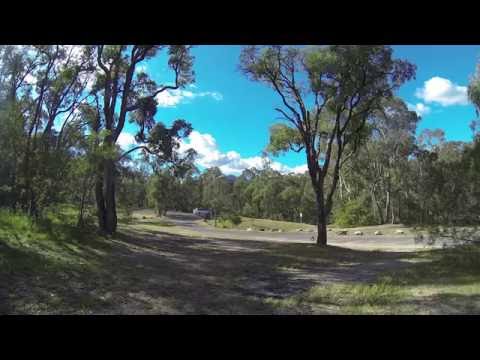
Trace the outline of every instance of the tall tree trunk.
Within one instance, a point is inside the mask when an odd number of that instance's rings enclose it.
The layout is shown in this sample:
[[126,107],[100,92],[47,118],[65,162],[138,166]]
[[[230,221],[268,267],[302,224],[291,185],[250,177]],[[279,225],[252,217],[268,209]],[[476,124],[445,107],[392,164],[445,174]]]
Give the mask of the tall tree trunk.
[[385,215],[384,218],[385,222],[387,223],[389,219],[390,199],[390,191],[387,190],[386,195]]
[[393,197],[390,202],[391,208],[391,223],[392,225],[395,224],[395,210],[394,206]]
[[79,227],[83,226],[84,220],[83,218],[84,214],[85,202],[86,196],[88,189],[87,185],[89,178],[88,174],[83,180],[82,189],[81,201],[80,204],[79,215],[77,223],[77,227]]
[[375,195],[375,191],[373,188],[371,192],[372,199],[377,211],[380,224],[384,224],[384,218],[380,204],[377,200],[376,196]]
[[401,206],[402,204],[401,199],[401,195],[399,195],[398,200],[398,205],[397,203],[398,209],[398,219],[399,223],[402,223],[402,214],[401,216],[402,212],[401,213],[402,208]]
[[30,217],[38,218],[38,211],[35,198],[35,194],[32,187],[30,185],[29,192],[29,199],[28,212]]
[[327,215],[325,209],[324,198],[323,193],[323,189],[318,187],[315,189],[316,193],[317,217],[317,245],[322,246],[327,246]]
[[99,166],[98,172],[95,181],[95,194],[97,209],[97,214],[100,232],[106,232],[106,215],[105,202],[103,193],[104,185],[103,177],[102,166]]
[[105,208],[106,212],[105,223],[105,232],[110,235],[116,231],[117,225],[117,219],[115,199],[115,165],[113,159],[107,159],[105,163],[104,175],[105,187]]
[[343,183],[342,179],[343,180],[341,176],[339,176],[340,182],[340,188],[339,186],[340,194],[340,199],[343,200]]

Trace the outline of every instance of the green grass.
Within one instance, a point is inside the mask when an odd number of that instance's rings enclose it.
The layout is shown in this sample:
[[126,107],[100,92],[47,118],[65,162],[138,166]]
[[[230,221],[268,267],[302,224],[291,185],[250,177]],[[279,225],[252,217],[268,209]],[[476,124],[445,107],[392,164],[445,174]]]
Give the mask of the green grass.
[[[80,229],[76,227],[76,213],[70,209],[64,208],[50,213],[44,218],[36,222],[24,215],[0,209],[0,246],[4,249],[0,253],[0,261],[3,265],[0,271],[7,269],[12,271],[25,270],[35,271],[39,269],[48,269],[57,270],[63,267],[71,268],[77,266],[83,267],[94,264],[88,260],[87,252],[92,249],[86,249],[85,246],[97,244],[102,240],[96,235],[94,226],[86,226]],[[19,255],[11,257],[12,253]]]
[[268,302],[280,308],[309,307],[315,313],[368,314],[480,314],[480,245],[469,245],[456,248],[444,249],[414,253],[410,256],[413,263],[408,269],[393,273],[383,273],[376,282],[361,284],[356,283],[330,284],[323,286],[316,286],[303,293],[282,299],[267,299]]
[[323,286],[316,286],[304,293],[279,300],[270,298],[266,301],[278,307],[293,308],[299,308],[307,306],[311,308],[313,312],[325,313],[325,309],[329,309],[328,313],[352,314],[361,313],[368,313],[368,309],[376,309],[376,313],[382,313],[404,299],[406,295],[404,289],[394,285],[388,280],[383,280],[377,283],[369,284],[344,283],[342,284],[330,284]]
[[[231,304],[234,313],[252,309],[264,312],[271,308],[283,313],[286,308],[289,313],[394,314],[480,314],[480,244],[388,256],[410,261],[406,269],[392,273],[380,273],[377,282],[358,282],[330,281],[284,298],[264,298],[251,304],[238,287],[240,279],[248,279],[248,285],[263,284],[265,274],[273,286],[280,286],[283,282],[278,280],[303,270],[320,272],[324,269],[386,261],[387,255],[381,252],[353,250],[330,246],[323,249],[311,244],[254,243],[238,241],[217,242],[214,246],[208,241],[199,241],[197,234],[186,232],[181,237],[166,234],[178,229],[160,218],[142,215],[131,223],[119,225],[119,233],[110,239],[96,236],[95,227],[76,228],[76,209],[64,207],[48,214],[41,221],[35,222],[21,214],[0,210],[0,313],[78,313],[131,311],[122,307],[125,300],[133,310],[146,311],[138,300],[132,300],[130,293],[140,294],[150,304],[156,304],[169,312],[183,312],[182,308],[173,306],[179,298],[194,307],[200,300],[191,298],[190,291],[202,290],[202,308],[210,312],[223,311]],[[189,265],[203,266],[208,275],[204,279],[202,271],[190,270]],[[235,300],[229,300],[230,294],[236,294]],[[223,280],[221,288],[216,284]]]
[[80,229],[76,227],[77,213],[69,207],[62,207],[49,212],[40,221],[33,221],[28,217],[22,214],[0,209],[0,280],[3,290],[8,292],[8,301],[0,300],[0,313],[48,313],[60,311],[59,301],[65,307],[69,302],[61,299],[70,299],[70,305],[76,307],[81,307],[84,301],[94,301],[86,299],[90,296],[86,294],[79,297],[72,293],[69,287],[79,279],[94,279],[100,263],[99,259],[109,253],[111,246],[104,239],[97,236],[94,227],[87,226]]

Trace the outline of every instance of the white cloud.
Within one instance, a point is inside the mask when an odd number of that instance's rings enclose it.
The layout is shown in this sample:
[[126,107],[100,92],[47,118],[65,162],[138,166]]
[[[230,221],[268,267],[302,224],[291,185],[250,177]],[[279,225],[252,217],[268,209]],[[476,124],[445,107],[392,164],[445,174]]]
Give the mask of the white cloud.
[[37,79],[30,73],[26,75],[24,80],[27,84],[31,85],[35,85],[37,81]]
[[[217,142],[212,135],[207,133],[203,134],[197,131],[192,131],[187,140],[182,142],[179,151],[183,152],[192,147],[198,154],[196,164],[204,168],[217,167],[225,174],[239,175],[243,170],[254,167],[261,170],[265,165],[265,159],[260,156],[248,157],[244,158],[236,151],[221,152],[218,148]],[[294,167],[290,167],[273,160],[270,165],[273,169],[283,173],[302,173],[307,170],[307,165],[302,165]]]
[[437,103],[443,106],[458,105],[468,105],[467,86],[460,86],[451,82],[450,80],[439,77],[434,77],[424,82],[423,88],[418,88],[415,95],[427,103]]
[[156,96],[156,99],[159,107],[174,107],[178,104],[184,99],[193,97],[193,92],[186,90],[167,90],[160,93]]
[[72,58],[78,60],[82,57],[84,49],[84,47],[83,46],[75,45],[68,45],[67,48],[67,54],[71,55]]
[[408,104],[408,109],[416,112],[418,116],[423,116],[428,114],[431,112],[431,108],[422,103],[418,103],[414,105],[409,103]]
[[89,92],[90,91],[91,91],[96,79],[95,75],[91,73],[81,73],[79,77],[80,81],[83,83],[85,83],[85,90]]
[[135,72],[138,73],[146,73],[148,69],[147,65],[145,64],[141,65],[140,65],[135,68]]
[[122,149],[127,150],[133,145],[137,144],[136,143],[134,136],[131,134],[126,132],[122,132],[119,136],[117,142],[120,146]]
[[156,99],[159,107],[174,107],[178,104],[182,102],[188,102],[188,101],[198,97],[210,97],[217,101],[223,100],[223,96],[221,93],[214,91],[198,92],[196,93],[188,90],[178,89],[176,90],[167,90],[162,92],[156,96]]
[[308,165],[306,164],[302,165],[300,165],[293,168],[292,167],[292,172],[296,173],[297,174],[302,174],[308,171]]
[[206,91],[208,92],[202,92],[195,95],[201,97],[207,96],[212,97],[214,100],[219,101],[223,100],[223,96],[221,93],[217,92],[212,92]]

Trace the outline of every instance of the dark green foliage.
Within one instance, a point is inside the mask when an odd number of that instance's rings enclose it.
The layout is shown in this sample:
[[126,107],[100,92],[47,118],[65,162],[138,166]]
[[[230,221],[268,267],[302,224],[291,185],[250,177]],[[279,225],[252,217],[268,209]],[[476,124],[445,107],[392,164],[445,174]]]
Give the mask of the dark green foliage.
[[349,201],[344,205],[340,207],[335,210],[333,216],[333,220],[335,224],[341,227],[345,227],[364,226],[373,225],[375,222],[373,217],[365,203],[362,199],[356,199]]
[[220,220],[224,221],[228,221],[232,223],[234,225],[239,225],[242,221],[241,217],[237,214],[232,214],[234,213],[229,214],[221,215]]

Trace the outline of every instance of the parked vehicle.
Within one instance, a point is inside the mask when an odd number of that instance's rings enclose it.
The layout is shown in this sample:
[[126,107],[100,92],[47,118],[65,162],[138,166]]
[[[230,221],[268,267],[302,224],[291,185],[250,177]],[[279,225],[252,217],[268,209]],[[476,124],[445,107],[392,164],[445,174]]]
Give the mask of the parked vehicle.
[[205,219],[209,219],[212,218],[212,212],[210,209],[200,208],[196,208],[193,210],[193,214],[197,216],[201,217]]

